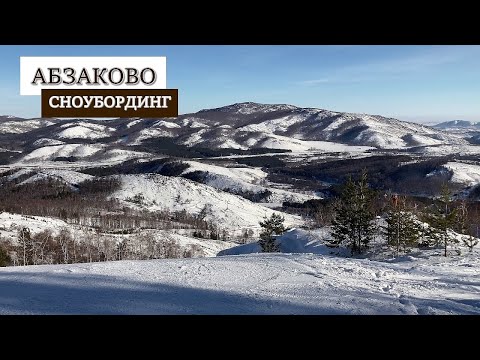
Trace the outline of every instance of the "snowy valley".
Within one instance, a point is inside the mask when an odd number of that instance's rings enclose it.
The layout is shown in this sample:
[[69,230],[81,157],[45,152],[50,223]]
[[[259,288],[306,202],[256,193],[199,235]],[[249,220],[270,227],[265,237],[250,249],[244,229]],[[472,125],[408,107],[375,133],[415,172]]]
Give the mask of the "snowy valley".
[[[480,314],[479,251],[473,244],[480,236],[480,132],[476,123],[453,121],[431,127],[376,115],[347,113],[288,105],[271,105],[246,102],[184,115],[174,119],[25,119],[0,115],[0,266],[0,288],[0,314],[468,314]],[[357,249],[336,240],[334,228],[340,202],[345,200],[345,185],[350,177],[357,181],[365,171],[372,194],[368,208],[375,228],[367,247],[360,242]],[[259,223],[275,216],[283,219],[283,235],[273,236],[280,253],[263,255],[259,239],[265,228]],[[415,240],[386,232],[390,221],[398,221],[398,226],[417,227]],[[449,214],[434,214],[444,203],[447,186]],[[441,215],[455,220],[440,224]],[[444,225],[444,233],[432,231]]]

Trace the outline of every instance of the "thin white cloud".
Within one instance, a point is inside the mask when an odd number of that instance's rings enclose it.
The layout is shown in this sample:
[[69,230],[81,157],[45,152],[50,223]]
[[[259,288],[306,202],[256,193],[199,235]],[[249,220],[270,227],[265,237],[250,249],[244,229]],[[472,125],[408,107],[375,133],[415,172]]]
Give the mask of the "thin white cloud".
[[355,83],[387,78],[393,78],[407,74],[433,70],[443,65],[459,63],[466,59],[476,57],[480,55],[480,46],[435,46],[426,48],[422,47],[418,53],[399,59],[392,59],[345,66],[333,69],[327,73],[316,74],[314,78],[297,82],[297,85],[310,86],[320,85],[326,83]]
[[331,80],[324,78],[326,79],[319,79],[307,80],[298,82],[298,84],[303,85],[316,85],[320,84],[329,83],[330,81]]

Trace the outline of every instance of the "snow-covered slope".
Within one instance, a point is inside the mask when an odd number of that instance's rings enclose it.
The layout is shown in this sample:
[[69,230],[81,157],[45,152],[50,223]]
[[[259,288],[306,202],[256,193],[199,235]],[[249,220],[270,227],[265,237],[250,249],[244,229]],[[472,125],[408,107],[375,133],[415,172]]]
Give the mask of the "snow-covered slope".
[[[371,147],[383,149],[403,149],[413,147],[464,146],[478,142],[474,132],[467,138],[463,132],[444,131],[442,127],[436,128],[375,115],[339,112],[315,108],[303,108],[283,104],[275,105],[246,102],[226,106],[214,109],[207,109],[191,114],[180,115],[177,119],[117,119],[97,121],[77,120],[0,118],[0,133],[18,134],[26,145],[40,146],[60,144],[45,139],[60,140],[69,145],[80,139],[90,143],[95,140],[101,145],[126,146],[141,146],[159,141],[161,146],[162,138],[169,138],[166,145],[173,143],[190,147],[194,146],[209,149],[234,149],[245,150],[262,148],[283,149],[296,153],[300,152],[335,153],[360,153],[369,151]],[[31,152],[31,146],[26,149]],[[474,151],[479,152],[477,146]]]
[[224,167],[213,165],[192,161],[184,161],[190,166],[181,174],[185,175],[194,172],[201,171],[204,175],[203,183],[216,189],[223,190],[235,193],[248,192],[259,194],[267,191],[272,193],[262,200],[262,202],[277,203],[281,203],[286,201],[297,202],[303,202],[312,199],[316,199],[320,197],[312,193],[307,194],[281,189],[274,188],[266,182],[267,173],[262,170],[257,168],[237,167]]
[[[40,170],[32,171],[32,176],[21,182],[19,185],[21,185],[47,179],[48,178],[58,180],[67,184],[72,185],[77,185],[86,180],[93,179],[93,176],[78,172],[69,170],[61,169],[46,169],[44,170]],[[12,177],[14,178],[24,174],[24,170],[20,170],[10,176],[10,180]]]
[[282,149],[290,150],[293,152],[302,152],[314,150],[317,151],[321,151],[330,153],[341,152],[346,152],[350,153],[359,152],[364,152],[373,148],[369,146],[352,146],[339,143],[324,141],[306,141],[273,134],[269,134],[269,135],[257,142],[256,145],[261,148]]
[[74,229],[74,227],[69,226],[65,221],[49,217],[31,216],[27,216],[5,212],[0,212],[0,236],[5,239],[16,241],[17,235],[17,231],[23,227],[27,227],[34,233],[49,229],[56,233],[63,228],[67,228]]
[[91,123],[83,122],[79,122],[81,123],[67,124],[72,126],[61,126],[65,128],[65,129],[57,133],[57,138],[78,139],[97,139],[106,137],[110,135],[116,129],[109,127],[105,126]]
[[192,246],[192,245],[197,247],[199,253],[196,253],[194,257],[212,257],[216,256],[219,252],[232,247],[236,246],[236,244],[232,242],[220,240],[200,239],[187,236],[169,231],[163,230],[155,230],[155,236],[157,239],[168,238],[174,240],[180,247],[184,248],[188,248]]
[[[240,103],[219,108],[203,110],[194,114],[180,116],[177,123],[182,125],[182,129],[176,129],[175,134],[179,135],[179,142],[186,145],[195,145],[204,147],[245,149],[261,147],[265,148],[288,149],[294,151],[303,151],[314,148],[328,152],[347,151],[355,149],[342,147],[343,144],[389,149],[446,144],[468,144],[461,136],[427,126],[374,115],[337,112],[314,108],[300,108],[290,105],[273,105],[250,103]],[[203,124],[201,132],[192,132],[186,127],[193,122]],[[308,143],[321,141],[330,143]],[[365,149],[356,149],[356,151],[365,151]]]
[[283,254],[236,256],[171,260],[123,261],[66,265],[52,265],[0,268],[0,287],[1,291],[0,314],[423,314],[480,314],[480,295],[478,291],[480,272],[480,264],[478,252],[464,257],[419,259],[394,263],[307,254]]
[[453,172],[452,176],[451,181],[455,183],[465,184],[471,186],[480,183],[480,165],[468,164],[460,162],[449,162],[442,166]]
[[[238,196],[227,193],[199,183],[182,178],[165,176],[153,174],[142,174],[138,175],[120,175],[121,183],[121,189],[113,193],[112,197],[122,200],[131,206],[137,206],[131,201],[138,193],[145,198],[142,205],[150,210],[186,211],[191,214],[199,214],[204,208],[206,211],[206,220],[211,221],[221,227],[234,231],[240,232],[244,229],[259,229],[259,223],[265,216],[269,218],[274,211]],[[302,224],[300,217],[284,214],[287,225]]]
[[23,119],[10,116],[0,116],[0,134],[19,134],[26,133],[35,129],[48,126],[55,123],[50,119]]
[[447,156],[452,154],[459,155],[476,155],[480,154],[480,146],[476,145],[454,144],[442,144],[444,145],[426,146],[416,147],[410,149],[410,152],[424,155],[429,156]]
[[38,147],[49,146],[60,145],[64,144],[64,142],[60,140],[53,139],[47,138],[40,138],[32,143],[33,146]]
[[[96,229],[71,224],[59,219],[49,217],[31,216],[2,212],[0,215],[0,244],[5,240],[9,241],[13,244],[17,243],[18,237],[18,231],[23,228],[29,228],[32,234],[35,234],[45,230],[50,230],[53,235],[57,235],[63,229],[69,230],[76,242],[77,241],[87,238],[91,239],[99,234],[94,230]],[[196,247],[192,257],[209,257],[216,256],[218,252],[236,246],[236,243],[225,241],[194,238],[188,235],[188,230],[161,230],[137,229],[137,231],[131,234],[101,234],[103,240],[108,241],[114,244],[120,241],[128,241],[132,244],[138,244],[139,240],[143,236],[147,235],[158,241],[165,240],[173,241],[182,249],[190,249]]]
[[[339,253],[339,251],[326,246],[324,242],[325,238],[329,237],[329,231],[324,228],[311,231],[295,228],[286,232],[275,241],[279,244],[281,253],[308,253],[321,254],[325,255],[335,253]],[[261,248],[258,242],[253,242],[226,249],[218,253],[219,256],[230,255],[239,255],[257,253],[262,253]],[[346,254],[345,250],[341,250],[341,253]]]
[[22,158],[22,162],[35,162],[53,160],[58,157],[71,157],[71,156],[79,158],[87,157],[92,155],[103,149],[104,146],[100,144],[65,144],[63,145],[45,146],[34,150]]
[[480,123],[476,122],[473,122],[465,120],[453,120],[451,121],[443,122],[433,126],[436,128],[444,129],[461,128],[465,128],[480,127]]

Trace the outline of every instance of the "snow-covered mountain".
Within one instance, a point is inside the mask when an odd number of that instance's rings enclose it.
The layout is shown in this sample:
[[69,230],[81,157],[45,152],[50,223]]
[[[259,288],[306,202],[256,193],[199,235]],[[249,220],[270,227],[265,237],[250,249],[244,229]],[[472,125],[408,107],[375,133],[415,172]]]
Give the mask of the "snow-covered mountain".
[[[240,149],[261,148],[283,148],[294,150],[298,148],[295,140],[308,141],[325,141],[351,145],[371,146],[379,148],[402,148],[411,146],[434,145],[449,143],[466,143],[462,138],[424,125],[406,122],[377,115],[373,115],[338,112],[314,108],[301,108],[290,105],[268,105],[248,102],[236,104],[214,109],[200,111],[194,114],[183,115],[178,119],[183,128],[195,125],[196,131],[191,133],[177,130],[170,132],[171,136],[180,136],[179,140],[182,144],[218,148],[236,148]],[[276,136],[283,136],[282,143]]]
[[410,147],[448,145],[465,145],[469,143],[459,134],[443,131],[443,126],[432,127],[374,115],[339,112],[315,108],[302,108],[291,105],[273,105],[245,102],[183,115],[173,119],[115,119],[111,120],[51,119],[24,119],[0,116],[0,147],[22,152],[23,160],[28,161],[51,152],[53,157],[77,156],[82,157],[89,156],[101,148],[130,149],[145,146],[163,139],[169,139],[170,143],[180,146],[209,149],[236,149],[240,150],[259,149],[283,149],[295,152],[304,152],[310,149],[327,152],[362,152],[372,147],[382,149],[404,149]]
[[475,127],[479,129],[480,129],[480,123],[478,122],[474,122],[463,120],[451,120],[453,121],[449,121],[443,122],[433,126],[433,127],[441,129],[463,128],[470,128]]
[[440,129],[448,132],[451,134],[462,137],[470,143],[473,144],[480,144],[480,122],[475,122],[463,120],[453,120],[451,121],[443,122],[438,124],[434,126],[436,129]]

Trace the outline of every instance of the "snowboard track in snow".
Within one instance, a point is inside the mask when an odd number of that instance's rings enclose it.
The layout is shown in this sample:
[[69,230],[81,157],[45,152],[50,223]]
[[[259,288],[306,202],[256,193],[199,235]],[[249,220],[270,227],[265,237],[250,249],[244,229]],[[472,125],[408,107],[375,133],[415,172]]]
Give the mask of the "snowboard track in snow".
[[137,261],[123,261],[80,264],[0,268],[0,314],[480,314],[479,256],[464,256],[446,259],[438,257],[422,260],[398,262],[393,263],[310,254],[253,254],[207,258]]

